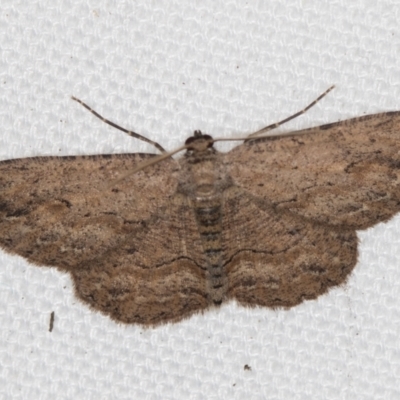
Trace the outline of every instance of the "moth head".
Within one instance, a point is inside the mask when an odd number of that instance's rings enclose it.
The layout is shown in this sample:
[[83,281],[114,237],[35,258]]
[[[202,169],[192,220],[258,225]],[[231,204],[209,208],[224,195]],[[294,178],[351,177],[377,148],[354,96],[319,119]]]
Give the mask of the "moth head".
[[193,135],[186,140],[185,145],[188,152],[195,151],[199,152],[203,152],[213,147],[214,140],[210,135],[204,134],[199,130],[195,130]]

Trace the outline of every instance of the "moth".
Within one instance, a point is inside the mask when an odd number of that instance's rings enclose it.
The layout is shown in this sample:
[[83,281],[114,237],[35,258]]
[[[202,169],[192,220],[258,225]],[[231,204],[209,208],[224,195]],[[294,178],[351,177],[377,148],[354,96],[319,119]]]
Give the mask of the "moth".
[[[315,299],[332,287],[344,283],[357,262],[357,232],[387,220],[400,210],[400,112],[390,112],[360,117],[273,137],[263,135],[268,131],[304,112],[325,94],[295,115],[246,137],[243,143],[226,153],[216,151],[213,137],[197,131],[185,142],[183,157],[175,159],[158,144],[140,135],[105,121],[135,137],[152,143],[161,151],[161,155],[144,153],[80,156],[20,158],[0,162],[0,246],[9,253],[19,255],[36,265],[54,267],[71,275],[77,298],[119,322],[151,326],[178,321],[231,300],[247,307],[293,307],[306,300]],[[103,118],[80,100],[74,98],[99,117]]]

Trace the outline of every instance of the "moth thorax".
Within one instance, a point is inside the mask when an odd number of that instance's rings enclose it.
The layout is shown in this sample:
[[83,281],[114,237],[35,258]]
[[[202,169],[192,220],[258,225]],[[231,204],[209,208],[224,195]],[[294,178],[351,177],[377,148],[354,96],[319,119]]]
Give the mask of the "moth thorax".
[[214,185],[206,184],[201,184],[196,187],[195,193],[196,197],[207,197],[211,196],[215,193],[215,189]]

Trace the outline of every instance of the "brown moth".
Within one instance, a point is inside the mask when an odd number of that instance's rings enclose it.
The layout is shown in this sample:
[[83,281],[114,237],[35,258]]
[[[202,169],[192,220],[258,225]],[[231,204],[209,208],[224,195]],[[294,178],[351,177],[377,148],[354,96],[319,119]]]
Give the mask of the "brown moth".
[[[117,321],[152,326],[168,322],[175,322],[233,299],[243,306],[292,307],[307,299],[313,299],[345,281],[357,262],[357,231],[389,219],[400,210],[400,112],[385,112],[295,132],[287,136],[256,137],[281,123],[272,125],[247,137],[244,143],[227,153],[220,153],[213,147],[214,139],[198,131],[186,141],[184,157],[176,160],[159,145],[133,132],[117,127],[134,136],[154,144],[164,154],[123,154],[12,159],[0,162],[0,246],[9,253],[20,255],[36,265],[54,267],[71,274],[78,298]],[[283,121],[288,120],[310,108],[322,95],[304,110]]]

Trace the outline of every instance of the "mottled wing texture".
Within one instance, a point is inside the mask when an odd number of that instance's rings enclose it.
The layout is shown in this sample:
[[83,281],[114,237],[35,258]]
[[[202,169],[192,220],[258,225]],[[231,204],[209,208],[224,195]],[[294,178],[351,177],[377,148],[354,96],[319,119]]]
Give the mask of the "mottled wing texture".
[[272,206],[262,201],[258,201],[238,187],[234,187],[224,192],[223,200],[224,207],[223,224],[223,245],[228,283],[227,299],[235,299],[244,306],[292,307],[307,299],[313,299],[324,293],[331,287],[343,283],[357,262],[357,238],[355,230],[339,228],[331,225],[319,224],[285,210],[277,210]]
[[225,159],[234,183],[256,199],[262,200],[278,211],[288,211],[316,222],[356,229],[364,229],[377,223],[388,219],[400,210],[400,112],[388,112],[348,120],[301,131],[296,136],[251,140],[227,153]]
[[203,261],[199,239],[193,214],[185,199],[176,194],[178,165],[174,160],[170,159],[146,168],[114,185],[112,183],[131,171],[138,164],[149,159],[153,155],[139,154],[103,156],[49,157],[26,158],[0,162],[0,246],[8,252],[19,255],[38,265],[53,266],[71,273],[78,297],[117,320],[125,322],[135,322],[147,325],[178,320],[206,307],[204,271],[191,260]]

